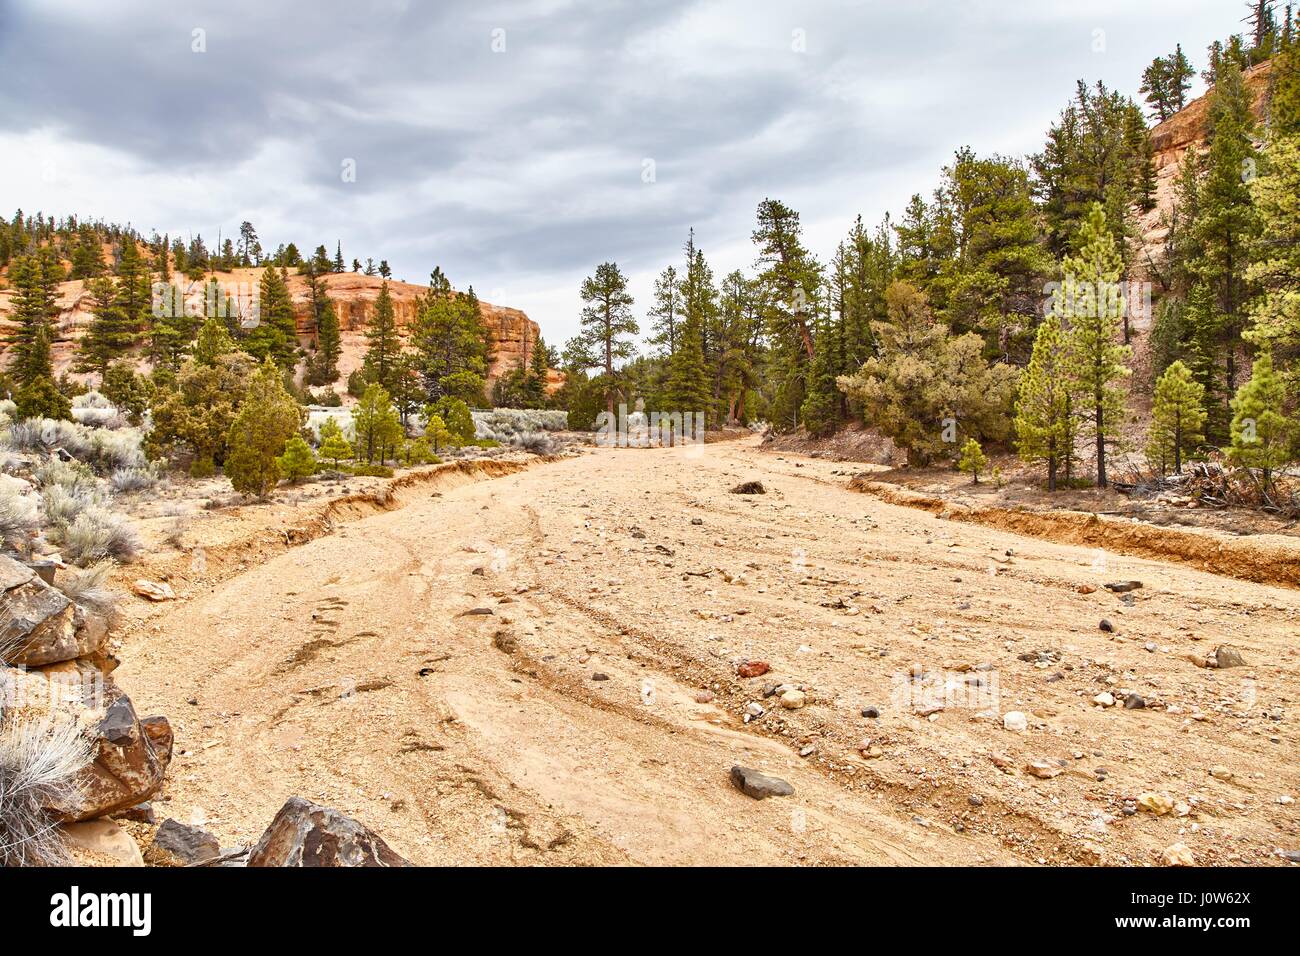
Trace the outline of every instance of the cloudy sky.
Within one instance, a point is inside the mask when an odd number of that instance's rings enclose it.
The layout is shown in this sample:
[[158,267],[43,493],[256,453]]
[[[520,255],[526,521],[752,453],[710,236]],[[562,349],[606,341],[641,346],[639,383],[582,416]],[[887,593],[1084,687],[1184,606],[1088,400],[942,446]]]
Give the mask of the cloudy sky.
[[859,212],[871,223],[932,187],[955,147],[1018,155],[1036,150],[1079,78],[1098,79],[1135,95],[1143,65],[1180,42],[1199,71],[1208,41],[1241,28],[1239,0],[912,0],[572,2],[565,0],[438,2],[391,0],[298,3],[234,0],[212,3],[57,0],[0,0],[0,210],[35,210],[132,223],[142,231],[229,236],[250,219],[268,248],[289,240],[307,249],[341,240],[345,259],[388,258],[397,278],[424,283],[434,264],[487,300],[526,309],[556,345],[577,330],[579,282],[601,261],[614,259],[632,276],[638,314],[644,316],[654,274],[674,261],[691,226],[718,274],[751,266],[754,209],[768,195],[799,209],[813,251],[827,256]]

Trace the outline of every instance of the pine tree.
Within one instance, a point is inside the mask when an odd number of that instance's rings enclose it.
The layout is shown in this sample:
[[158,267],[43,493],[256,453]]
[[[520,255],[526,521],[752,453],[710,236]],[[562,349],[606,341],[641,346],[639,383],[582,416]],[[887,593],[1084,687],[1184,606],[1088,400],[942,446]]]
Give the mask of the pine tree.
[[1089,424],[1095,447],[1097,485],[1107,487],[1106,445],[1114,440],[1124,414],[1125,391],[1116,383],[1130,373],[1126,364],[1132,349],[1119,343],[1123,300],[1118,285],[1122,270],[1122,260],[1101,204],[1095,202],[1080,229],[1077,255],[1066,259],[1063,265],[1064,280],[1054,295],[1053,311],[1068,321],[1067,367],[1077,399],[1077,410]]
[[375,462],[377,457],[381,464],[388,456],[388,452],[396,448],[403,435],[398,412],[391,402],[389,393],[381,384],[370,384],[354,411],[353,422],[357,458],[365,458],[367,464]]
[[1187,94],[1194,71],[1179,44],[1173,53],[1166,57],[1157,57],[1144,71],[1140,89],[1151,109],[1153,118],[1162,122],[1184,108]]
[[652,335],[649,342],[661,349],[664,356],[670,356],[676,351],[678,327],[681,321],[682,304],[677,269],[669,265],[655,281],[654,294],[654,303],[649,312],[652,322]]
[[837,359],[842,353],[841,329],[827,316],[817,323],[815,340],[816,349],[809,371],[807,393],[800,410],[804,427],[812,436],[824,436],[832,433],[839,422],[843,395],[837,384],[837,379],[843,372]]
[[[323,424],[321,430],[321,443],[318,450],[319,458],[333,460],[336,471],[340,460],[350,458],[353,453],[353,448],[344,436],[340,428],[335,424],[335,429],[333,433],[327,435]],[[333,422],[333,418],[326,421]]]
[[342,273],[344,270],[344,259],[341,250],[341,240],[336,242],[336,251],[333,263],[333,273]]
[[245,344],[247,351],[259,359],[271,358],[283,370],[292,369],[296,363],[299,351],[295,318],[284,269],[268,266],[262,270],[259,292],[260,314],[258,324],[249,332]]
[[311,448],[300,435],[294,435],[285,444],[284,453],[276,459],[282,477],[294,482],[314,474],[317,469],[317,459]]
[[401,345],[395,320],[395,311],[388,284],[386,280],[382,284],[370,319],[366,327],[365,335],[368,347],[364,362],[364,366],[371,381],[383,386],[386,395],[390,393],[396,371]]
[[169,236],[165,234],[159,243],[156,256],[160,275],[160,282],[166,285],[170,285],[172,281],[172,273],[169,262]]
[[777,430],[789,430],[797,426],[799,413],[806,395],[808,374],[815,349],[811,322],[819,311],[815,297],[822,284],[820,266],[804,246],[798,213],[778,200],[766,199],[758,206],[756,227],[751,237],[759,250],[757,265],[761,271],[757,278],[765,308],[765,328],[770,344],[770,374],[776,385],[773,414]]
[[691,413],[695,415],[704,416],[710,403],[710,394],[708,376],[704,361],[702,332],[698,315],[688,315],[678,330],[677,349],[668,361],[669,369],[664,398],[669,412]]
[[1300,133],[1278,137],[1268,146],[1262,175],[1251,185],[1251,193],[1261,226],[1259,240],[1253,248],[1252,261],[1246,272],[1246,281],[1260,292],[1251,304],[1249,326],[1243,335],[1247,340],[1270,353],[1293,401],[1300,399]]
[[1271,483],[1273,472],[1286,466],[1292,459],[1293,424],[1284,413],[1285,390],[1281,378],[1275,373],[1269,353],[1262,353],[1255,359],[1250,380],[1243,385],[1234,397],[1231,404],[1233,415],[1230,432],[1231,444],[1226,453],[1232,462],[1242,467],[1260,470],[1265,484]]
[[1094,204],[1102,204],[1111,233],[1123,239],[1133,231],[1131,209],[1138,199],[1151,157],[1145,153],[1135,154],[1133,114],[1141,120],[1141,109],[1130,99],[1098,83],[1090,87],[1080,79],[1074,99],[1050,130],[1044,151],[1032,160],[1047,230],[1049,249],[1057,258],[1067,254],[1082,222]]
[[1017,452],[1023,460],[1030,463],[1041,461],[1047,465],[1048,492],[1056,491],[1058,468],[1071,458],[1076,426],[1070,411],[1069,385],[1066,373],[1066,344],[1059,317],[1053,310],[1038,327],[1030,363],[1021,377],[1016,409]]
[[429,399],[454,397],[477,406],[483,404],[485,381],[489,359],[489,335],[483,319],[481,306],[471,286],[465,293],[456,292],[439,267],[431,274],[429,288],[423,298],[412,335],[417,367]]
[[443,397],[427,406],[424,411],[426,420],[434,416],[440,418],[448,430],[449,440],[460,446],[470,444],[475,440],[476,430],[471,411],[466,403],[453,397]]
[[987,465],[987,459],[979,443],[974,438],[970,438],[962,446],[958,463],[958,470],[972,475],[972,484],[979,484],[979,474]]
[[525,381],[525,396],[531,408],[545,408],[547,403],[547,394],[546,389],[550,364],[549,353],[545,344],[540,337],[534,343],[529,356],[528,370]]
[[90,280],[87,287],[91,297],[93,317],[85,334],[78,344],[78,356],[77,367],[82,370],[99,372],[102,379],[111,363],[128,352],[137,340],[136,326],[125,314],[118,299],[116,287],[111,279],[101,276]]
[[38,379],[52,379],[51,344],[53,337],[53,321],[58,312],[57,304],[58,284],[63,278],[63,269],[52,249],[44,245],[33,254],[16,258],[10,268],[9,279],[13,289],[12,316],[17,328],[7,339],[14,356],[9,368],[10,373],[19,386],[25,386]]
[[284,452],[286,444],[297,432],[303,421],[303,412],[285,388],[280,368],[269,356],[251,379],[247,392],[231,425],[228,438],[229,451],[224,464],[224,471],[236,492],[264,497],[271,491],[282,476],[278,456]]
[[451,442],[451,431],[443,420],[441,415],[431,415],[424,421],[424,437],[433,443],[434,454],[438,454],[438,449]]
[[53,380],[46,376],[40,376],[33,379],[18,389],[14,396],[17,417],[21,419],[42,418],[65,420],[72,420],[70,401],[59,389]]
[[1052,266],[1043,244],[1027,170],[1018,162],[997,157],[979,160],[968,150],[958,151],[955,162],[944,170],[943,194],[959,237],[953,259],[940,266],[948,321],[954,332],[977,331],[986,338],[989,356],[998,355],[1005,361],[1026,361],[1044,284]]
[[1195,282],[1207,289],[1206,307],[1191,316],[1199,324],[1202,342],[1209,351],[1205,361],[1223,370],[1223,377],[1206,389],[1208,402],[1217,398],[1223,408],[1237,388],[1237,359],[1250,291],[1245,276],[1257,225],[1245,171],[1258,160],[1252,141],[1254,122],[1240,67],[1233,57],[1221,59],[1206,119],[1211,143],[1203,162],[1203,174],[1198,187],[1196,216],[1190,227],[1196,252],[1188,266]]
[[624,337],[638,334],[639,329],[631,310],[633,298],[627,291],[628,281],[615,262],[604,262],[597,267],[594,274],[583,281],[580,294],[584,304],[580,318],[580,332],[574,343],[584,365],[589,368],[598,366],[603,368],[606,410],[613,420],[616,389],[615,362],[630,357],[634,350],[632,341]]
[[214,318],[208,318],[200,328],[193,350],[193,360],[200,365],[215,367],[220,357],[235,352],[237,347],[224,325]]
[[1206,416],[1203,405],[1205,388],[1193,378],[1191,371],[1180,361],[1175,361],[1165,371],[1156,383],[1147,449],[1147,459],[1163,473],[1170,463],[1175,473],[1180,473],[1186,454],[1193,453],[1204,440],[1203,432]]

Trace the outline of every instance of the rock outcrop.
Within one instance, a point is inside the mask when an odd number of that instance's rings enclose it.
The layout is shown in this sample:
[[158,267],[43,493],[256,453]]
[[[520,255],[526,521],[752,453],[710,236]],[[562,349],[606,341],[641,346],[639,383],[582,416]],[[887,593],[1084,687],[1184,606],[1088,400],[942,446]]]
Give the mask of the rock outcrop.
[[[366,347],[364,335],[383,281],[380,277],[348,272],[324,276],[325,286],[339,316],[343,349],[340,365],[341,387],[350,371],[360,366]],[[541,333],[538,325],[521,310],[480,301],[480,309],[489,334],[493,354],[488,373],[489,385],[503,374],[528,363]],[[56,375],[70,370],[77,341],[91,322],[91,300],[82,280],[60,283],[57,301],[57,337],[51,349]],[[405,337],[418,316],[419,300],[427,293],[427,286],[390,280],[389,287],[399,331]],[[301,343],[306,347],[314,336],[306,279],[289,270],[289,287]],[[215,274],[228,291],[255,289],[261,277],[260,268],[239,269]],[[12,330],[7,318],[12,311],[12,290],[0,289],[0,333],[6,335]],[[553,369],[548,376],[548,387],[555,390],[563,381],[563,374]],[[204,286],[202,281],[193,284],[189,296],[196,302],[201,301]],[[0,358],[6,353],[0,344]]]

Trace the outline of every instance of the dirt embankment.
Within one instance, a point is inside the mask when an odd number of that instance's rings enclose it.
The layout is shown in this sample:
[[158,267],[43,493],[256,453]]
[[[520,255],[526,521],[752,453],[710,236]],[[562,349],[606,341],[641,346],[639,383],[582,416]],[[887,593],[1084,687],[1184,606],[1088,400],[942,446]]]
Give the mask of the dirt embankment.
[[963,507],[939,497],[921,494],[858,475],[848,483],[851,490],[871,495],[889,503],[915,508],[955,521],[980,525],[1056,542],[1098,548],[1141,557],[1184,564],[1203,571],[1254,582],[1300,588],[1300,548],[1294,540],[1280,536],[1260,535],[1249,538],[1232,538],[1201,530],[1174,530],[1095,514],[1056,510],[1026,510],[991,507]]

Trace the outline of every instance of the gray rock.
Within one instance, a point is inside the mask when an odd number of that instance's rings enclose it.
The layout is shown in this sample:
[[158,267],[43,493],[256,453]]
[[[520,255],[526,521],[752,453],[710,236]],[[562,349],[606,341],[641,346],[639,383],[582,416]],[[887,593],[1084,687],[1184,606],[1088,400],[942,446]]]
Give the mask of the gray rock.
[[412,865],[391,849],[380,837],[358,822],[336,811],[295,796],[287,801],[249,854],[247,865],[251,867],[404,867]]
[[1246,666],[1246,662],[1238,649],[1230,645],[1222,645],[1216,649],[1215,654],[1216,667],[1221,668],[1225,668]]
[[1115,630],[1114,625],[1107,619],[1102,619],[1099,624],[1099,628],[1102,632],[1113,633]]
[[149,852],[149,862],[173,865],[195,865],[216,859],[221,853],[219,841],[215,836],[199,828],[187,825],[169,818],[157,830]]
[[1137,694],[1131,693],[1125,697],[1123,704],[1124,709],[1143,709],[1146,705],[1144,698]]
[[1112,582],[1104,584],[1105,588],[1115,593],[1121,593],[1130,592],[1142,588],[1142,582],[1135,580]]
[[754,799],[762,799],[772,796],[786,796],[794,793],[794,788],[786,781],[780,778],[763,774],[755,770],[736,765],[731,768],[730,777],[735,787]]

